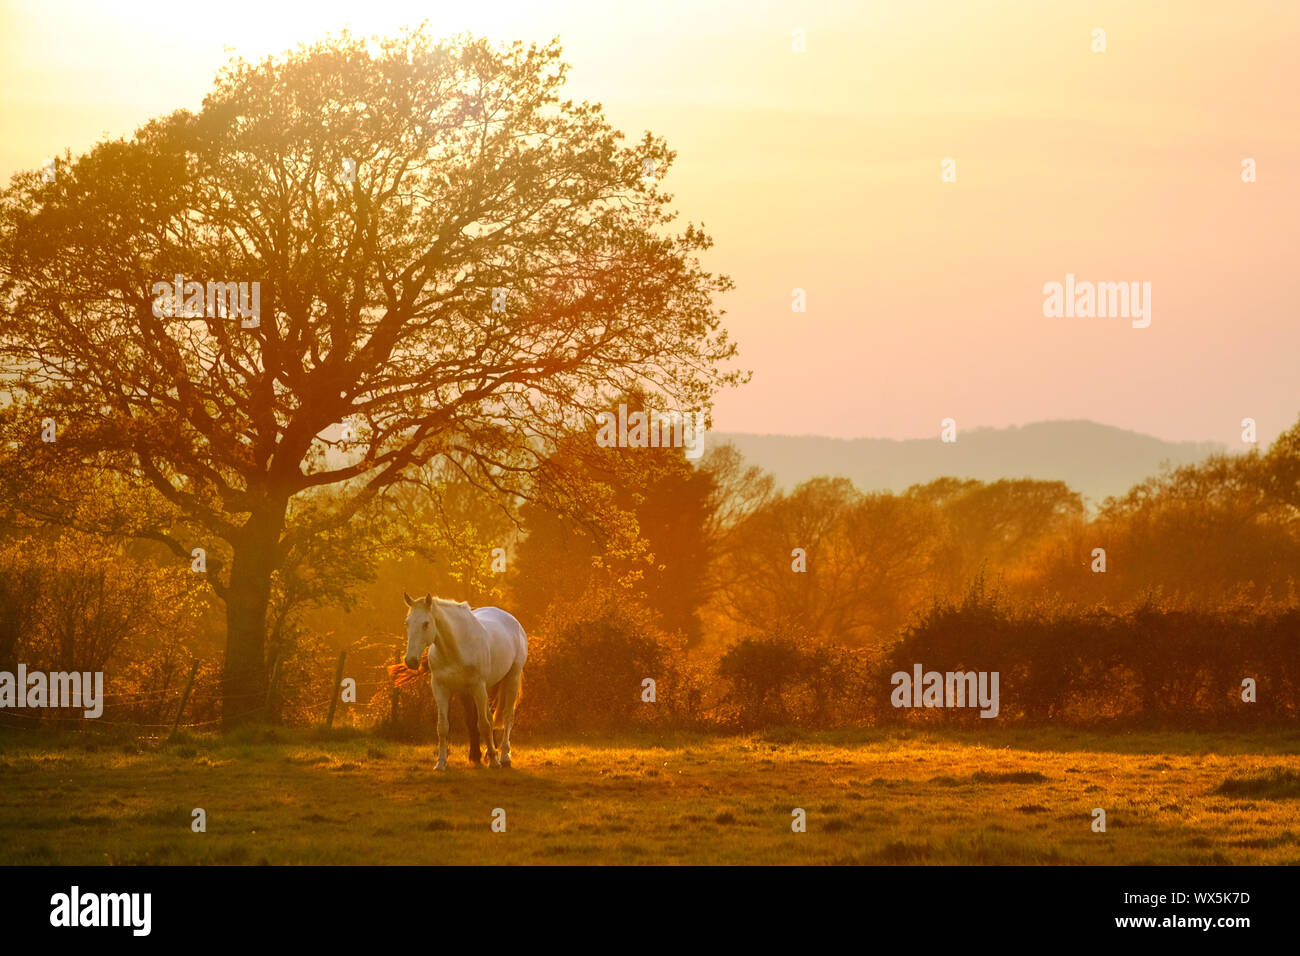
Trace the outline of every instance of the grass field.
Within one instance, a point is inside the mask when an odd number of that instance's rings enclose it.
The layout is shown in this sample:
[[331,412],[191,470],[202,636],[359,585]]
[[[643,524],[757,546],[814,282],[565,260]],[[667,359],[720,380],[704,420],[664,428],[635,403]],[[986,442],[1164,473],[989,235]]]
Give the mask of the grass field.
[[[436,864],[440,863],[1047,864],[1300,864],[1300,731],[1262,735],[1151,734],[1105,735],[1056,731],[940,735],[920,732],[782,733],[744,737],[677,736],[628,738],[616,742],[535,740],[517,734],[514,770],[470,769],[459,741],[445,774],[431,771],[436,749],[344,733],[330,738],[266,731],[227,738],[186,738],[165,744],[10,733],[0,736],[0,863],[101,864]],[[206,810],[207,832],[191,832],[191,809]],[[1092,832],[1092,809],[1107,811],[1107,833]],[[807,832],[791,832],[793,808],[807,812]],[[491,830],[494,809],[505,810],[505,833]]]

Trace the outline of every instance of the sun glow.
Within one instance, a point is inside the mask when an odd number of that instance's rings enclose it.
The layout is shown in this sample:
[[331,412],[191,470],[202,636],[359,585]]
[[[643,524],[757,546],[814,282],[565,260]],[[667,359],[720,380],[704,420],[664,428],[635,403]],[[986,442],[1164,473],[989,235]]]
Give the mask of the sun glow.
[[[198,109],[215,73],[235,54],[254,61],[346,29],[358,35],[389,34],[426,20],[437,34],[475,33],[496,41],[563,42],[571,97],[601,102],[612,123],[632,137],[653,129],[679,154],[664,183],[685,218],[706,224],[717,242],[706,263],[737,282],[725,303],[743,364],[757,373],[749,387],[720,396],[715,423],[719,430],[905,438],[926,435],[960,402],[970,423],[1000,426],[1040,419],[1084,417],[1169,438],[1232,441],[1232,427],[1250,407],[1267,442],[1292,418],[1289,358],[1300,346],[1300,327],[1281,318],[1298,285],[1286,255],[1300,240],[1300,193],[1286,186],[1300,154],[1291,49],[1300,11],[1293,2],[1257,2],[1270,29],[1220,16],[1212,5],[1143,5],[1097,0],[1083,19],[1073,5],[1009,0],[987,4],[940,0],[923,3],[663,2],[619,5],[590,0],[475,2],[327,0],[306,5],[243,0],[205,7],[153,2],[115,6],[53,0],[0,11],[0,175],[38,167],[47,156],[83,150],[178,108]],[[1042,284],[1067,273],[1124,277],[1127,263],[1140,263],[1169,322],[1154,321],[1141,348],[1117,350],[1105,333],[1081,339],[1068,322],[1042,322]],[[1182,403],[1146,403],[1125,387],[1097,392],[1096,368],[1116,382],[1140,382]],[[808,322],[790,321],[793,288],[808,290]],[[1239,164],[1248,155],[1258,162],[1259,180],[1242,193]],[[1104,22],[1110,42],[1104,55],[1090,52],[1091,29]],[[1033,360],[1042,353],[1074,356],[1065,370]],[[1223,388],[1186,391],[1186,379],[1223,381]],[[939,163],[952,157],[958,179],[941,184]],[[806,52],[791,51],[793,30],[806,33]],[[1234,316],[1234,336],[1222,335],[1224,315]]]

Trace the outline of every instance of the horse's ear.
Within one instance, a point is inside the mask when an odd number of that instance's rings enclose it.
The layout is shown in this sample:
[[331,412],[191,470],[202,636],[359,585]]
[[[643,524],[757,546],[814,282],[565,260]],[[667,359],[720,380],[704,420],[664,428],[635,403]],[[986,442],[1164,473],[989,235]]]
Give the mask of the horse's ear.
[[415,603],[408,593],[407,594],[404,590],[403,595],[406,603],[408,607],[412,607]]
[[433,603],[433,598],[431,594],[432,593],[428,593],[423,600],[426,610],[431,610]]

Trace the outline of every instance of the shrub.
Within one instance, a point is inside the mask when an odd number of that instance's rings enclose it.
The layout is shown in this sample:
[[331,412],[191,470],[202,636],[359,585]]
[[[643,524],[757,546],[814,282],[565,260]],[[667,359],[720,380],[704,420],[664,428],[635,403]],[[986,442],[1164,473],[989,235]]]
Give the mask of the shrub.
[[[524,704],[520,710],[520,723],[564,731],[624,728],[687,721],[700,710],[698,688],[684,679],[688,671],[680,666],[684,652],[682,644],[661,630],[648,612],[620,594],[594,589],[572,606],[552,607],[541,627],[530,636],[529,658],[524,673]],[[655,703],[642,701],[647,677],[655,682]]]

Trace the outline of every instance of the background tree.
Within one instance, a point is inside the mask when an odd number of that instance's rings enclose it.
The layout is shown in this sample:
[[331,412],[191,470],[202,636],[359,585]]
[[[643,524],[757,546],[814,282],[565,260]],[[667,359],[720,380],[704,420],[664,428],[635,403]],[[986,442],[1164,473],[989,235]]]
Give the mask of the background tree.
[[[852,645],[890,635],[916,607],[934,577],[944,540],[941,521],[934,507],[905,496],[859,493],[847,479],[819,479],[805,482],[788,494],[777,495],[737,523],[718,574],[721,584],[720,601],[733,621],[760,633],[803,633]],[[794,571],[794,548],[804,549],[806,571]]]
[[506,576],[494,568],[494,548],[504,549],[507,571],[513,561],[509,554],[518,532],[513,513],[450,470],[432,465],[420,470],[419,481],[392,489],[372,512],[373,520],[337,538],[338,546],[332,555],[321,549],[308,560],[317,589],[326,591],[301,613],[301,625],[320,633],[329,633],[340,648],[368,638],[386,642],[385,664],[394,662],[404,647],[400,621],[406,612],[401,593],[453,595],[475,606],[500,603]]
[[1059,534],[1084,521],[1083,498],[1062,482],[1027,479],[1003,479],[989,483],[971,479],[942,478],[907,489],[906,496],[938,508],[947,529],[946,553],[942,564],[949,597],[962,595],[979,574],[1003,574],[1017,571],[1043,540]]
[[[537,622],[553,603],[578,601],[595,584],[601,591],[614,587],[653,612],[659,626],[693,643],[700,635],[699,611],[708,595],[712,516],[717,503],[712,475],[706,468],[696,467],[677,447],[601,448],[590,433],[576,433],[561,442],[541,473],[531,500],[521,508],[522,532],[511,578],[512,600],[522,613]],[[644,409],[643,399],[627,399],[629,411]]]
[[[27,467],[113,472],[149,495],[149,507],[116,516],[119,530],[152,536],[186,562],[195,546],[208,549],[209,582],[226,604],[225,720],[255,716],[265,695],[267,621],[275,575],[426,462],[444,459],[485,490],[512,492],[539,462],[546,438],[633,388],[664,398],[665,407],[707,409],[715,388],[737,377],[718,368],[732,353],[712,299],[730,283],[702,269],[696,257],[711,241],[692,225],[672,234],[668,197],[657,186],[674,155],[652,135],[626,147],[596,106],[559,98],[566,71],[557,45],[497,48],[474,38],[437,44],[422,28],[370,44],[347,35],[254,64],[237,61],[221,73],[198,114],[182,110],[60,165],[55,183],[22,173],[0,197],[0,346],[15,407],[5,418],[6,437]],[[260,282],[261,320],[251,329],[222,309],[198,308],[199,315],[155,315],[153,285],[178,275],[187,281]],[[345,448],[336,429],[349,417],[357,437]],[[39,441],[44,419],[58,423],[57,442]],[[329,486],[328,500],[308,493]]]
[[[1029,562],[1032,568],[1021,584],[1027,593],[1044,592],[1073,603],[1134,601],[1155,593],[1180,604],[1213,607],[1246,602],[1253,605],[1293,602],[1300,569],[1300,540],[1293,507],[1272,491],[1283,468],[1279,462],[1254,453],[1235,456],[1215,455],[1198,464],[1168,470],[1137,485],[1123,496],[1107,499],[1094,519],[1046,542]],[[1105,548],[1107,568],[1105,574],[1091,571],[1093,548]]]
[[1285,518],[1292,522],[1300,518],[1300,419],[1293,426],[1278,437],[1264,456],[1256,476],[1268,497],[1286,507]]

